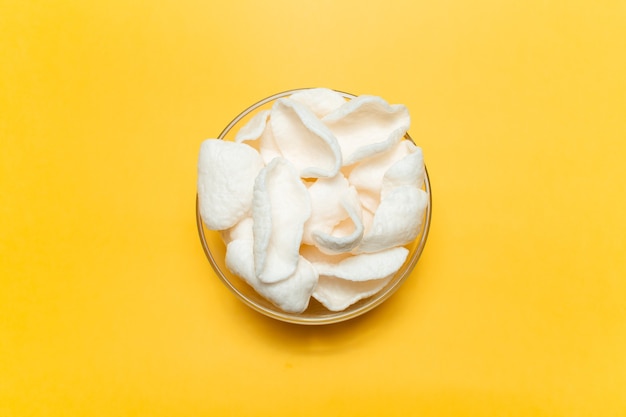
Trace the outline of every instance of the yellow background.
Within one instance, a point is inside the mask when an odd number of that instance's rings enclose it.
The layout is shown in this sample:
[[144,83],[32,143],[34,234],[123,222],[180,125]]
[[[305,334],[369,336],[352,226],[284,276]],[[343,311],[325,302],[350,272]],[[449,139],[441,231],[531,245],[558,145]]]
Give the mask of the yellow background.
[[[0,0],[0,416],[216,416],[220,415],[303,416],[626,416],[626,1],[488,0],[398,1],[202,1],[198,0],[26,1]],[[322,85],[358,94],[374,94],[409,107],[412,117],[411,135],[423,147],[433,186],[434,211],[430,237],[417,269],[397,294],[376,310],[348,323],[322,327],[300,327],[270,320],[247,308],[215,277],[201,249],[194,221],[195,167],[200,141],[215,136],[244,107],[281,90]]]

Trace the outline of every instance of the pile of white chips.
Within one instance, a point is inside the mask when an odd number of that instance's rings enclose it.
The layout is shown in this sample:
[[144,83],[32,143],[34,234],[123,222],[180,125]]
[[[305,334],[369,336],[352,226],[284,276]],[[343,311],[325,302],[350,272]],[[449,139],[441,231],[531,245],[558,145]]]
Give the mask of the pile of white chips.
[[410,116],[405,105],[390,105],[377,96],[361,96],[348,100],[333,90],[319,88],[299,91],[286,98],[277,99],[270,110],[260,110],[237,134],[234,141],[207,139],[201,145],[198,167],[198,191],[200,214],[207,228],[220,231],[226,246],[226,266],[284,312],[299,313],[307,309],[311,296],[331,311],[342,311],[354,303],[379,292],[402,266],[410,252],[403,246],[417,239],[428,203],[428,194],[422,189],[425,173],[422,150],[404,137],[410,125]]

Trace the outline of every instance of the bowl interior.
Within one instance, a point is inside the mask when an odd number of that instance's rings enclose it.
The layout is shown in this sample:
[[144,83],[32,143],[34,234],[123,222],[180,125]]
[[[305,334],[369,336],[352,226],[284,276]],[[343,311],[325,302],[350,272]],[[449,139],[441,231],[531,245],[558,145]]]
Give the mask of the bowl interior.
[[[385,287],[378,293],[368,298],[362,300],[339,312],[333,312],[328,310],[312,297],[308,309],[300,314],[286,313],[261,296],[242,279],[230,272],[225,264],[226,247],[220,236],[220,232],[207,229],[200,216],[198,206],[198,201],[196,197],[196,219],[199,235],[204,251],[216,274],[229,289],[242,301],[250,307],[265,315],[282,321],[299,324],[327,324],[341,322],[363,314],[379,305],[393,294],[410,274],[417,262],[424,248],[429,230],[432,204],[428,172],[426,172],[424,188],[429,197],[428,205],[424,217],[419,235],[411,244],[404,246],[410,251],[405,263]],[[266,98],[249,107],[236,117],[222,132],[217,138],[224,140],[232,140],[237,132],[256,112],[265,108],[270,108],[274,101],[282,97],[288,96],[300,90],[290,90]],[[344,92],[340,92],[345,98],[350,99],[356,96]],[[407,133],[406,139],[412,140]]]

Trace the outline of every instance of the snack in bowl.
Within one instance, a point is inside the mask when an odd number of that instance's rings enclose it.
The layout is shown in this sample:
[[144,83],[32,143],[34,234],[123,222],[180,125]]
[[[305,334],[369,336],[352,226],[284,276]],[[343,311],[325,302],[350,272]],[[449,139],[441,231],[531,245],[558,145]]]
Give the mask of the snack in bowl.
[[[384,301],[409,274],[423,250],[430,222],[430,187],[421,149],[414,144],[407,132],[410,125],[409,111],[402,105],[390,105],[380,97],[351,95],[323,88],[288,91],[272,96],[250,107],[235,119],[218,138],[205,140],[201,145],[198,166],[197,223],[204,249],[218,275],[247,304],[266,315],[286,321],[309,324],[331,323],[360,315]],[[227,135],[239,125],[234,138],[228,140]],[[220,239],[207,239],[208,233],[217,233]],[[254,293],[241,286],[241,281],[253,289]]]

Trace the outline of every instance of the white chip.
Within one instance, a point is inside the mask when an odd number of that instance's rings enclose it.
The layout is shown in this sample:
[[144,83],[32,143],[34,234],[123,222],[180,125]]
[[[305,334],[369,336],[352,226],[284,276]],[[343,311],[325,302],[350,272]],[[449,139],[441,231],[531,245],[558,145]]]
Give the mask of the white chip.
[[406,259],[409,251],[405,248],[400,246],[374,253],[365,253],[348,257],[336,263],[323,262],[312,262],[320,276],[328,276],[353,281],[365,281],[384,278],[398,271]]
[[291,163],[283,158],[275,158],[264,168],[259,172],[254,187],[254,195],[252,207],[254,242],[254,255],[256,276],[263,282],[268,283],[280,281],[294,273],[299,259],[299,252],[303,231],[303,226],[310,215],[310,200],[308,192]]
[[377,252],[389,248],[410,243],[418,236],[424,216],[425,210],[428,204],[428,194],[421,189],[410,186],[400,186],[389,191],[378,207],[371,225],[365,234],[356,252]]
[[341,205],[349,217],[351,226],[344,222],[337,224],[331,233],[327,233],[319,231],[313,231],[313,237],[316,246],[323,252],[333,254],[349,252],[359,244],[364,234],[364,228],[362,218],[362,210],[357,192],[354,187],[350,187],[340,200]]
[[425,178],[425,168],[422,150],[409,141],[403,141],[410,150],[410,153],[392,165],[385,173],[382,181],[381,196],[383,200],[387,194],[395,188],[402,186],[411,186],[419,189],[423,186]]
[[404,263],[409,251],[403,247],[399,247],[373,254],[363,254],[345,258],[335,263],[323,262],[313,262],[314,268],[318,271],[319,277],[317,286],[313,293],[313,297],[331,311],[341,311],[356,302],[380,291],[391,279]]
[[225,244],[227,244],[234,240],[246,239],[253,240],[253,220],[251,216],[245,217],[235,225],[228,229],[221,231],[221,237]]
[[402,185],[411,185],[417,188],[422,186],[424,179],[424,164],[422,150],[409,140],[402,140],[390,149],[356,164],[349,175],[349,182],[357,188],[363,206],[371,212],[375,212],[383,195],[393,188]]
[[262,110],[252,117],[237,133],[234,140],[235,142],[239,143],[247,141],[254,141],[260,138],[264,131],[270,114],[270,110]]
[[272,129],[269,123],[270,110],[262,110],[248,121],[237,133],[235,138],[235,142],[248,144],[259,152],[265,164],[269,163],[273,159],[282,155],[274,140]]
[[272,128],[269,123],[265,126],[265,130],[258,141],[259,151],[262,158],[265,164],[269,164],[271,160],[277,157],[282,157],[282,154],[276,143],[274,139]]
[[359,282],[324,276],[320,276],[315,290],[312,295],[317,300],[330,311],[342,311],[360,300],[371,296],[379,292],[391,279],[393,275],[386,277],[387,278]]
[[323,177],[332,177],[336,175],[342,165],[341,152],[337,140],[326,126],[307,107],[290,99],[284,98],[277,101],[271,109],[270,122],[275,142],[282,155],[298,168],[300,176],[316,178]]
[[302,245],[300,251],[300,255],[307,259],[309,262],[314,263],[318,262],[335,264],[346,258],[350,257],[355,255],[349,253],[333,254],[328,254],[320,251],[317,247],[310,245]]
[[381,190],[384,174],[396,163],[406,157],[418,151],[416,146],[410,140],[402,140],[388,150],[380,153],[355,164],[348,177],[350,184],[354,185],[359,191],[368,191],[375,195],[379,195]]
[[363,95],[347,102],[336,110],[321,119],[327,125],[338,140],[342,155],[344,165],[350,165],[371,156],[389,149],[403,138],[410,125],[410,117],[407,108],[403,105],[390,105],[379,97]]
[[377,210],[378,206],[380,203],[380,192],[376,193],[371,192],[366,190],[359,190],[358,193],[361,204],[363,208],[373,213]]
[[325,88],[313,88],[300,91],[295,93],[290,96],[291,99],[300,103],[309,108],[316,116],[320,118],[330,113],[343,105],[346,101],[342,95],[336,91]]
[[212,230],[223,230],[231,227],[250,213],[255,178],[263,166],[262,160],[257,151],[245,144],[237,143],[215,139],[207,139],[201,144],[198,162],[198,179],[197,184],[200,214],[207,227]]
[[311,185],[308,189],[311,201],[311,215],[305,224],[302,243],[307,244],[315,244],[313,237],[313,232],[330,233],[336,225],[348,217],[348,214],[341,204],[342,197],[348,193],[349,187],[347,179],[340,173],[330,178],[320,178]]
[[265,283],[256,277],[253,257],[253,241],[248,239],[238,239],[231,242],[227,245],[226,260],[226,265],[233,273],[242,278],[262,296],[286,312],[293,313],[302,313],[308,306],[310,298],[318,280],[318,275],[312,264],[302,257],[298,259],[297,267],[292,275],[283,280],[273,283]]
[[371,229],[371,225],[373,224],[374,215],[375,214],[364,208],[362,212],[362,216],[364,228],[365,232]]

